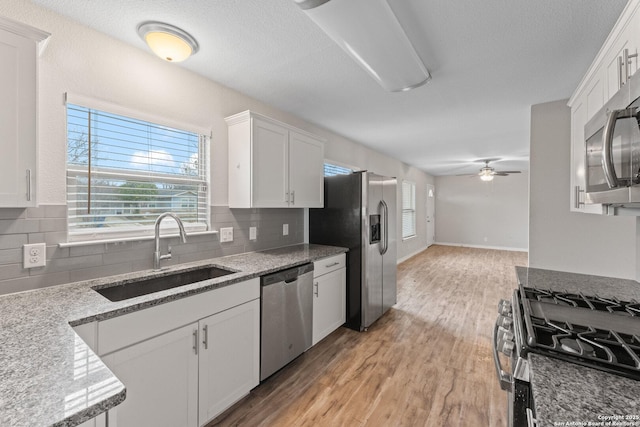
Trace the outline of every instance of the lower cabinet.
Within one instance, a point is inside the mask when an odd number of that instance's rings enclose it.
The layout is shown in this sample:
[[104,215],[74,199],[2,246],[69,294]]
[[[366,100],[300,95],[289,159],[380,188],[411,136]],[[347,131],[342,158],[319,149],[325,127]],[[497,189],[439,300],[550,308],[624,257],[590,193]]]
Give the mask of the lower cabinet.
[[201,425],[212,419],[245,395],[259,383],[260,331],[260,300],[255,300],[204,319],[199,322],[202,337],[199,358],[199,419]]
[[[259,279],[240,283],[111,319],[98,323],[98,351],[104,362],[126,387],[126,400],[109,413],[109,426],[199,427],[206,424],[256,387],[259,383],[260,308],[259,297]],[[180,318],[181,326],[171,326],[176,320]],[[184,319],[194,319],[185,325]]]
[[115,352],[103,357],[103,361],[126,386],[126,400],[116,407],[116,423],[118,427],[135,427],[147,425],[151,426],[198,427],[197,411],[198,399],[198,359],[196,343],[198,324],[194,323]]
[[314,286],[313,311],[312,344],[314,345],[346,322],[346,280],[345,255],[335,256],[314,262]]

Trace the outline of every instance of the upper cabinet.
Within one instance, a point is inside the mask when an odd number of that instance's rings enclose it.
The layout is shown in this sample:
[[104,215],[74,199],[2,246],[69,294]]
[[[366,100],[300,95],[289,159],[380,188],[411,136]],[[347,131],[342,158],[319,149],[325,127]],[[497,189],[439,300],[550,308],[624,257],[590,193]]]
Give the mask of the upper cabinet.
[[0,168],[3,172],[3,178],[0,182],[0,207],[28,207],[37,205],[36,181],[37,175],[37,91],[38,54],[49,34],[17,22],[0,17],[0,55],[2,62],[0,69],[0,152]]
[[639,68],[638,48],[640,44],[640,0],[631,0],[625,8],[601,49],[569,101],[568,105],[571,109],[571,141],[570,210],[576,212],[603,214],[602,205],[584,204],[585,178],[585,143],[584,126],[604,105],[614,94],[624,87],[629,79]]
[[322,139],[309,133],[253,112],[246,111],[225,119],[228,125],[229,147],[229,208],[286,207],[304,208],[313,207],[323,207],[323,179],[324,145]]

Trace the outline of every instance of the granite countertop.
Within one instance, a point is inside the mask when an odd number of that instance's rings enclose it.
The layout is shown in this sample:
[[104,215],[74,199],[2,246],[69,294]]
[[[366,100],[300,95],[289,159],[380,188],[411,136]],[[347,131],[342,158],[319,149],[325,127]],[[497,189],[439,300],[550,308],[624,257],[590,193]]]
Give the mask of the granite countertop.
[[[143,271],[62,285],[0,297],[0,426],[50,425],[59,426],[75,426],[123,402],[126,396],[125,387],[74,331],[72,327],[98,320],[103,320],[239,282],[280,270],[346,252],[345,248],[318,245],[301,244],[265,251],[246,253],[169,267],[159,272]],[[214,266],[234,271],[233,274],[118,302],[111,302],[90,288],[123,284],[139,278],[156,277],[203,266]]]
[[[640,381],[609,373],[553,358],[531,353],[527,356],[530,363],[531,381],[538,427],[615,425],[620,426],[640,426]],[[571,292],[630,301],[640,301],[640,283],[633,280],[619,279],[523,267],[515,267],[519,283],[526,287],[550,290]]]

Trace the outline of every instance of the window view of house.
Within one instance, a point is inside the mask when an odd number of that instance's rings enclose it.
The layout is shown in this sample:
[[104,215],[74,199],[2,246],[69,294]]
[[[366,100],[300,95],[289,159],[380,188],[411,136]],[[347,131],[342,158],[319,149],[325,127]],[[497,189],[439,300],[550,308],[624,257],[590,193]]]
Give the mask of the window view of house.
[[198,134],[76,105],[68,104],[67,109],[67,187],[69,232],[70,240],[81,240],[94,238],[115,233],[125,233],[136,234],[150,232],[157,216],[168,211],[176,213],[183,221],[186,226],[197,229],[206,229],[208,221],[208,182],[206,138]]

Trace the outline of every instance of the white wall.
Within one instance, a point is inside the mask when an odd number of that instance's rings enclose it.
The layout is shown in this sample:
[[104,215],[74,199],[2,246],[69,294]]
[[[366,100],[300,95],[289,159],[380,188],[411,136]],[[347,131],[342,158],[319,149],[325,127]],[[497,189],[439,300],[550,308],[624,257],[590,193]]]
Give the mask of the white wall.
[[531,106],[530,168],[529,266],[589,274],[636,279],[636,219],[632,217],[616,217],[570,212],[570,110],[564,100]]
[[[64,93],[69,92],[106,101],[150,114],[213,130],[212,147],[212,205],[227,205],[227,127],[223,118],[249,108],[327,138],[325,155],[331,159],[402,179],[408,175],[422,187],[434,180],[425,173],[300,119],[173,64],[162,61],[150,53],[125,44],[119,41],[24,0],[1,0],[0,15],[28,24],[53,34],[40,60],[39,95],[39,200],[41,204],[66,204],[65,182],[66,141]],[[399,259],[426,246],[426,235],[399,245]],[[417,215],[425,215],[423,209]]]
[[441,244],[447,244],[496,248],[527,251],[528,247],[528,173],[524,170],[522,174],[515,174],[505,177],[495,177],[493,181],[485,182],[476,177],[460,176],[440,176],[435,178],[436,188],[435,240]]

